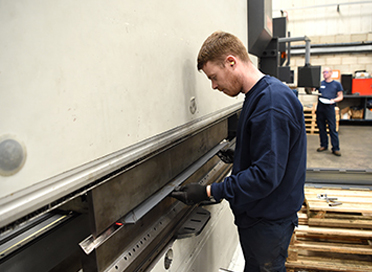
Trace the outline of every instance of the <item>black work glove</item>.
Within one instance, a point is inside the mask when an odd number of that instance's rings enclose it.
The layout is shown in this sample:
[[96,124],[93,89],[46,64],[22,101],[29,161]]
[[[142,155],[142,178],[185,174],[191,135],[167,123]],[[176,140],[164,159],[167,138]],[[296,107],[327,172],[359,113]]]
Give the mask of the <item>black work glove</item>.
[[209,199],[209,198],[206,191],[206,186],[205,186],[195,183],[191,184],[190,184],[183,186],[177,187],[171,194],[171,196],[183,202],[188,205],[193,205]]
[[230,149],[226,149],[228,150],[222,150],[217,153],[217,156],[224,162],[230,164],[228,163],[233,163],[234,157],[234,150]]

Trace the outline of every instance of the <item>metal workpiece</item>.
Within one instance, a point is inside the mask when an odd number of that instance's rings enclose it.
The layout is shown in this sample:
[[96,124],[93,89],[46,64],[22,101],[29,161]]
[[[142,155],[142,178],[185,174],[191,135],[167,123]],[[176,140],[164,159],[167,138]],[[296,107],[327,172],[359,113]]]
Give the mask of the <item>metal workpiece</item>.
[[[174,189],[182,184],[194,174],[216,154],[216,153],[227,145],[227,143],[222,142],[202,157],[192,165],[175,178],[169,183],[143,202],[124,217],[123,219],[119,220],[119,223],[124,224],[128,224],[135,223],[151,210],[151,209],[171,193]],[[212,170],[216,171],[217,166],[212,169]],[[201,181],[198,183],[206,183],[206,181]],[[205,176],[204,180],[207,178]]]
[[318,194],[317,197],[319,199],[325,200],[328,204],[328,205],[332,207],[333,206],[337,206],[342,205],[342,203],[337,201],[339,199],[335,197],[328,197],[328,195],[326,194]]

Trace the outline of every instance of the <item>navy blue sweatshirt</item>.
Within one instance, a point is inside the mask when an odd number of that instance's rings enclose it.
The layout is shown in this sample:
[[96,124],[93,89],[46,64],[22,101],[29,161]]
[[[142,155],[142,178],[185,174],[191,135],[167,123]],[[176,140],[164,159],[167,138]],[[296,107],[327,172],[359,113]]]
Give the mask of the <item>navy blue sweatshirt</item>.
[[306,149],[307,139],[302,105],[292,91],[285,85],[274,77],[266,76],[259,80],[246,95],[241,114],[239,118],[233,168],[231,176],[226,177],[223,182],[212,184],[211,193],[216,200],[224,199],[228,201],[235,216],[235,224],[242,228],[247,227],[262,219],[271,220],[277,220],[289,218],[297,218],[297,212],[303,203],[304,197],[304,187],[306,171]]

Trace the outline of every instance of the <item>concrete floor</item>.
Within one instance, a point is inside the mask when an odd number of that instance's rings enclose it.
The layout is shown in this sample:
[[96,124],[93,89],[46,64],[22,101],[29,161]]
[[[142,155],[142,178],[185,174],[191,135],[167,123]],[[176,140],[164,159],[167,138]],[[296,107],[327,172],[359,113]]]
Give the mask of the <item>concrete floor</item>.
[[307,168],[325,168],[348,169],[356,169],[361,170],[368,169],[372,169],[372,126],[340,126],[339,128],[339,135],[340,149],[342,156],[338,157],[332,154],[331,149],[331,145],[329,144],[328,150],[323,152],[317,152],[316,150],[320,145],[319,134],[311,135],[307,134]]

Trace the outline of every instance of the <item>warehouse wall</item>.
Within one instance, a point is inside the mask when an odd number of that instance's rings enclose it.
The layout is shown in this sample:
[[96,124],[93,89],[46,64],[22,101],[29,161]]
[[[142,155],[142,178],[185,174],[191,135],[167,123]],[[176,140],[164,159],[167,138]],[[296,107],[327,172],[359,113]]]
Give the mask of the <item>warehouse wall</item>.
[[[346,74],[353,74],[357,70],[366,70],[372,73],[372,52],[367,52],[363,53],[343,53],[331,54],[311,55],[310,61],[312,65],[330,66],[334,69],[338,69],[341,73]],[[310,36],[311,44],[323,44],[346,43],[368,41],[372,41],[372,33],[367,33],[363,34],[336,35],[324,36]],[[303,56],[291,56],[291,64],[293,67],[302,66],[306,63]]]
[[[354,74],[355,71],[360,70],[365,70],[372,73],[372,52],[362,52],[360,53],[356,52],[354,53],[346,53],[324,54],[312,54],[310,60],[311,65],[329,66],[340,71],[341,74]],[[372,31],[371,33],[359,34],[340,35],[320,36],[313,36],[309,37],[312,45],[319,44],[327,44],[348,43],[355,42],[372,41]],[[294,69],[296,74],[298,66],[304,66],[305,62],[304,56],[291,56],[291,69]]]
[[[311,40],[311,45],[320,44],[332,44],[358,42],[372,41],[372,1],[366,1],[362,4],[356,1],[333,1],[326,2],[319,0],[311,1],[313,2],[294,0],[277,0],[273,2],[273,18],[284,16],[287,18],[287,31],[290,31],[292,37],[308,36]],[[365,53],[347,53],[311,55],[310,61],[311,65],[329,66],[334,69],[340,70],[340,74],[352,74],[357,70],[366,70],[372,74],[372,51]],[[291,56],[291,68],[295,73],[295,82],[297,82],[297,67],[305,64],[304,56]],[[316,98],[311,96],[300,96],[300,99],[305,103],[309,104],[316,101]],[[303,88],[299,88],[300,95],[304,93]],[[291,45],[305,44],[303,42],[298,42]]]
[[[372,6],[372,1],[342,0],[329,0],[331,1],[315,0],[310,2],[306,0],[272,0],[273,10],[273,18],[281,16],[281,9],[288,20],[288,30],[292,32],[292,36],[301,36],[306,35],[311,37],[314,36],[330,36],[340,34],[344,35],[353,34],[357,34],[372,33],[372,18],[371,14]],[[359,4],[362,2],[366,2],[363,4]]]

